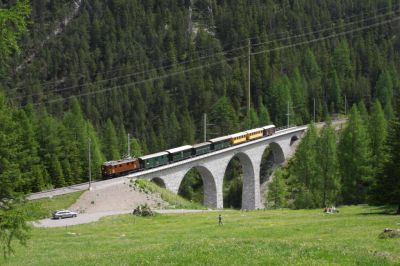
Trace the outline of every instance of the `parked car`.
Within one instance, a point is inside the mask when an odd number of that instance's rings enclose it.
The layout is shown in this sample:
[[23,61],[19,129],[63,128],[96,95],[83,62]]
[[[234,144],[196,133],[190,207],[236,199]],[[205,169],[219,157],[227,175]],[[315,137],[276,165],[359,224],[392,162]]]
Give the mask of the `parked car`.
[[77,213],[75,212],[74,212],[67,210],[60,210],[53,212],[53,219],[59,219],[68,218],[77,217]]

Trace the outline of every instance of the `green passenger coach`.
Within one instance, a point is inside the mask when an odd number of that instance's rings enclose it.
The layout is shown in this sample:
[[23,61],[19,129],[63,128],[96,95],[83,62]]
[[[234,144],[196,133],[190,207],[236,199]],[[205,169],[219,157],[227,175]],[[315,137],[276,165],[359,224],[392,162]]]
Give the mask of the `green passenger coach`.
[[223,149],[231,146],[230,141],[231,137],[229,136],[222,136],[224,137],[220,137],[208,140],[211,142],[211,149],[216,151],[217,150]]
[[158,153],[152,154],[140,157],[139,158],[141,168],[146,169],[157,167],[163,165],[168,164],[168,153],[166,152],[160,152]]
[[211,151],[211,143],[209,142],[205,142],[197,144],[196,144],[192,146],[192,154],[193,156],[197,156],[208,153]]
[[165,151],[170,155],[168,155],[170,163],[171,162],[175,162],[189,158],[192,156],[192,150],[191,152],[192,146],[188,145],[186,145],[184,146],[178,147],[173,149],[167,150]]

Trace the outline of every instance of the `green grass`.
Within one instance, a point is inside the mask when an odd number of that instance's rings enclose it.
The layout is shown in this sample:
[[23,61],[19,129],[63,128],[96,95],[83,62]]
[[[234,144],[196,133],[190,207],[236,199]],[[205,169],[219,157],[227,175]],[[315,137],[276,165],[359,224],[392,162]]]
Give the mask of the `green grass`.
[[162,199],[170,204],[171,205],[166,208],[179,209],[204,209],[206,208],[202,205],[198,203],[189,201],[185,199],[180,196],[173,193],[169,191],[164,188],[159,187],[158,185],[150,181],[143,179],[137,179],[135,180],[131,180],[131,183],[136,186],[140,188],[145,192],[158,193]]
[[131,215],[113,216],[105,218],[95,223],[68,227],[47,229],[34,229],[28,247],[16,246],[16,254],[6,261],[0,258],[0,265],[172,265],[352,265],[400,265],[400,238],[382,239],[378,237],[385,227],[400,228],[400,216],[379,214],[380,209],[366,206],[341,207],[339,214],[323,214],[321,210],[279,210],[246,212],[236,211],[222,211],[224,226],[218,226],[217,212],[177,215],[158,215],[147,218],[135,217]]
[[85,192],[83,191],[80,191],[72,193],[58,196],[51,198],[45,198],[36,200],[28,201],[27,204],[28,209],[31,209],[32,219],[35,220],[50,217],[53,211],[61,209],[65,209],[69,207],[76,202],[79,197]]

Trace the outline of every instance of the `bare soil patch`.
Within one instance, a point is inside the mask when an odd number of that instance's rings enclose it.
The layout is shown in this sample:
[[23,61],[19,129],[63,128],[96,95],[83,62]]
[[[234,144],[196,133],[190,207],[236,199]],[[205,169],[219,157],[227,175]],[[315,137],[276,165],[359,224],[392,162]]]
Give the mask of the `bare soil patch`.
[[152,208],[157,208],[155,209],[163,208],[168,205],[158,194],[145,193],[138,188],[127,183],[121,183],[85,192],[69,209],[81,213],[89,214],[94,213],[114,211],[133,211],[138,205],[147,204]]

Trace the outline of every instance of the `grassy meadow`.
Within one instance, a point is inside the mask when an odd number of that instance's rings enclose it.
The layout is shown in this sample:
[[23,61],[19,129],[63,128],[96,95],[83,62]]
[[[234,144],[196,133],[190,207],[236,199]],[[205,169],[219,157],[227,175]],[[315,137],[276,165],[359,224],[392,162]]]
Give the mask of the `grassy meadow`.
[[30,210],[31,219],[34,220],[42,219],[47,217],[51,217],[52,212],[56,210],[65,209],[67,208],[77,201],[77,199],[86,191],[79,191],[72,193],[63,195],[55,196],[51,198],[46,198],[29,201],[26,202],[26,207]]
[[[214,265],[394,265],[400,265],[400,238],[392,239],[381,239],[377,237],[386,227],[400,228],[400,216],[381,214],[382,209],[365,206],[350,206],[340,208],[340,214],[325,214],[320,210],[274,210],[245,212],[228,210],[224,211],[192,214],[180,214],[158,215],[148,218],[135,217],[131,215],[124,215],[107,217],[95,223],[68,227],[47,229],[33,229],[31,239],[27,247],[16,246],[16,254],[7,260],[0,258],[0,265]],[[224,225],[219,227],[217,217],[220,212],[223,216]]]

